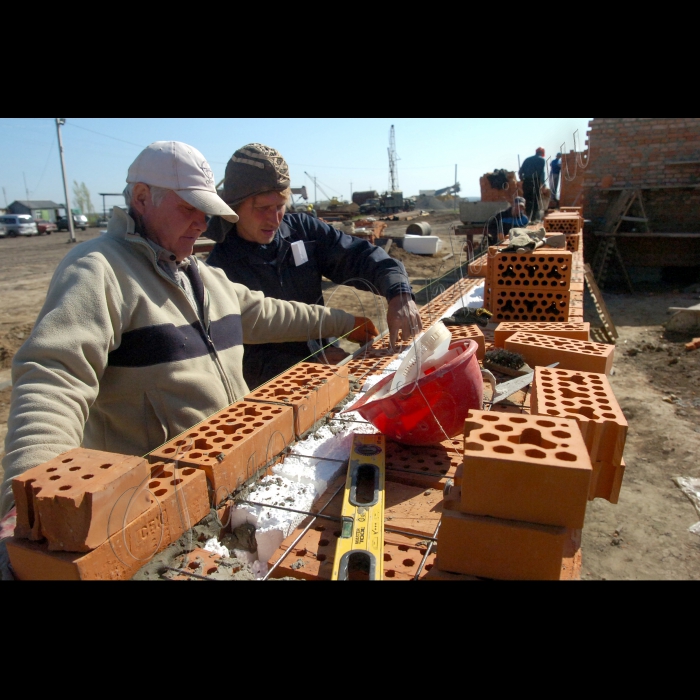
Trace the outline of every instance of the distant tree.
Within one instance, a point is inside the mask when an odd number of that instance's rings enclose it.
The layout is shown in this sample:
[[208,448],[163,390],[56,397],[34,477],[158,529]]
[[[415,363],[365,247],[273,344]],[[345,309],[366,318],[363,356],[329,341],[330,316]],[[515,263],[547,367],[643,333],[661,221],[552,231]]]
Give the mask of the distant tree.
[[73,191],[76,204],[85,215],[92,213],[94,209],[89,190],[84,182],[79,184],[75,179],[73,185]]

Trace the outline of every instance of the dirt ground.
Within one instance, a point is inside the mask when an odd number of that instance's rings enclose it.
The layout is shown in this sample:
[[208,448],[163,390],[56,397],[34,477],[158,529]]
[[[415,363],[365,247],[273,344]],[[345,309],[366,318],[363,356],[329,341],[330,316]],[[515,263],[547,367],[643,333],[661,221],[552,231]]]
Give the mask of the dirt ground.
[[[698,303],[699,293],[690,288],[685,292],[661,283],[643,270],[635,280],[637,294],[605,293],[605,300],[620,335],[616,349],[612,386],[630,425],[624,456],[627,465],[618,505],[598,500],[589,503],[582,540],[583,580],[700,580],[700,537],[687,530],[700,519],[692,504],[671,479],[676,476],[700,477],[700,351],[686,352],[683,345],[692,337],[667,334],[661,325],[668,319],[668,306],[686,307]],[[11,358],[27,337],[44,300],[54,267],[72,246],[66,244],[67,234],[54,234],[47,237],[0,239],[5,262],[0,271],[0,292],[3,302],[0,308],[0,439],[4,440],[11,390],[9,386]],[[388,254],[403,260],[415,291],[447,272],[459,262],[463,240],[449,234],[452,227],[459,223],[456,214],[443,212],[424,217],[444,244],[435,256],[410,255],[393,242]],[[326,303],[372,319],[381,331],[385,326],[384,314],[373,294],[327,283],[324,290]],[[406,221],[389,223],[386,235],[405,233]],[[79,242],[100,235],[97,229],[75,232]],[[586,304],[587,321],[600,325],[593,306]],[[347,351],[358,347],[346,344]]]

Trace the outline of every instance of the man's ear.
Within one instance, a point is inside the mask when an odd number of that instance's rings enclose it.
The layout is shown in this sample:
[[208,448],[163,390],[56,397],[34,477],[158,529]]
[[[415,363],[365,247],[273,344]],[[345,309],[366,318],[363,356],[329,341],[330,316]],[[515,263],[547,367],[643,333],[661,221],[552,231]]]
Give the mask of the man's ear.
[[152,205],[151,193],[148,185],[144,183],[136,183],[133,189],[131,202],[131,206],[141,215],[144,215],[146,209]]

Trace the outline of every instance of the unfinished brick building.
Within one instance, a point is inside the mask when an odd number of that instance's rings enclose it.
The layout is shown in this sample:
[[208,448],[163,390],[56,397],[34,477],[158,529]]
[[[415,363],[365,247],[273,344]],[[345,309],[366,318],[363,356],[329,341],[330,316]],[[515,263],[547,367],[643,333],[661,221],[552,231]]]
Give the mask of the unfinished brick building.
[[585,218],[592,222],[586,251],[587,257],[595,252],[596,242],[601,238],[591,234],[595,231],[612,231],[615,207],[624,192],[640,191],[643,211],[635,199],[623,220],[617,222],[618,247],[626,264],[634,266],[667,267],[677,266],[687,267],[700,265],[700,118],[595,118],[589,124],[587,151],[576,159],[576,154],[567,154],[562,180],[562,205],[583,205]]

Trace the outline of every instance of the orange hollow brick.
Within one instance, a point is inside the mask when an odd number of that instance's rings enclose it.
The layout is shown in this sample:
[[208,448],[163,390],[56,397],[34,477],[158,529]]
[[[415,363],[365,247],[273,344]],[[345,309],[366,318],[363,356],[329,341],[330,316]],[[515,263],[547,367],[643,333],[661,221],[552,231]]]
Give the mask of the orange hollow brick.
[[559,580],[570,531],[566,528],[445,510],[442,516],[437,538],[437,550],[436,567],[443,571],[502,580]]
[[254,390],[245,397],[249,401],[271,402],[291,406],[294,410],[294,427],[296,436],[299,438],[349,394],[349,377],[347,367],[302,362]]
[[76,553],[50,550],[46,542],[35,542],[15,537],[6,540],[8,552],[13,570],[18,580],[128,580],[156,554],[178,539],[210,513],[205,472],[191,467],[174,468],[170,465],[151,465],[154,474],[149,481],[150,507],[122,530],[115,533],[99,546],[87,553]]
[[590,339],[590,322],[579,322],[575,323],[570,321],[565,323],[529,322],[502,322],[494,329],[494,345],[501,348],[505,347],[505,341],[512,335],[520,331],[587,341]]
[[531,407],[535,414],[574,419],[578,422],[592,462],[607,462],[617,465],[621,463],[628,427],[628,423],[619,405],[606,375],[598,373],[590,373],[556,368],[536,367],[531,394]]
[[578,427],[570,419],[552,419],[539,416],[471,410],[465,423],[464,459],[461,480],[461,512],[542,524],[576,528],[583,527],[592,471],[589,455]]
[[499,323],[504,321],[555,322],[567,322],[569,318],[570,295],[568,291],[548,291],[514,290],[495,287],[490,290],[491,297],[490,308],[493,314],[492,322]]
[[104,542],[115,529],[119,529],[145,511],[151,505],[146,486],[150,473],[147,461],[143,458],[80,448],[75,448],[29,470],[14,479],[12,485],[17,511],[16,536],[38,540],[47,537],[49,549],[79,552],[89,551]]
[[560,369],[565,369],[604,374],[609,374],[613,366],[614,354],[614,346],[600,343],[555,337],[521,331],[510,336],[505,342],[505,350],[521,354],[530,366],[546,366],[558,361]]
[[490,262],[491,273],[490,278],[491,287],[495,288],[544,290],[549,291],[568,291],[571,280],[572,262],[572,253],[565,251],[555,253],[535,251],[522,253],[510,252],[499,252]]
[[282,452],[294,439],[293,419],[294,414],[291,406],[259,403],[245,400],[233,404],[191,428],[147,455],[150,462],[167,461],[204,470],[213,492],[212,501],[216,506],[256,474],[258,470]]
[[606,500],[613,504],[618,504],[622,482],[626,466],[625,460],[621,459],[620,464],[614,464],[607,462],[599,462],[593,463],[594,478],[592,480],[594,487],[592,494],[589,498],[601,498]]

